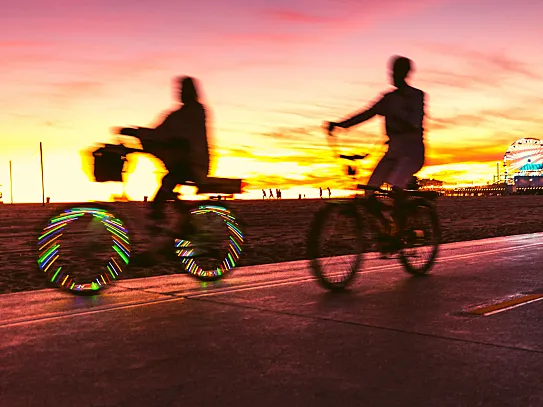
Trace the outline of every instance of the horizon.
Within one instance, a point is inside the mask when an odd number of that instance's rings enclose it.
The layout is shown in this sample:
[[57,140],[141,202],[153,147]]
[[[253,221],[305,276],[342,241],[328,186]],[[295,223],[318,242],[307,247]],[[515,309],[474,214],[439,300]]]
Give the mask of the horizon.
[[[422,0],[408,4],[400,0],[388,0],[384,3],[344,2],[339,6],[331,0],[276,1],[273,6],[256,3],[206,1],[198,3],[164,0],[152,5],[121,1],[115,9],[105,0],[82,4],[32,0],[5,5],[1,19],[4,34],[0,46],[3,62],[0,73],[4,86],[0,99],[0,181],[4,204],[10,202],[8,162],[13,161],[13,203],[41,203],[42,197],[38,142],[43,141],[45,193],[54,202],[106,200],[124,190],[131,199],[140,200],[156,191],[164,167],[156,160],[144,155],[132,159],[126,185],[91,183],[86,154],[95,145],[116,140],[109,130],[116,126],[154,126],[173,105],[172,78],[185,74],[198,78],[210,120],[208,124],[213,156],[211,176],[245,178],[255,199],[262,187],[318,195],[318,186],[344,192],[353,182],[343,175],[344,164],[333,157],[321,127],[324,121],[343,119],[369,106],[382,93],[389,89],[387,66],[390,55],[404,55],[412,59],[416,67],[408,83],[427,92],[425,136],[427,150],[425,167],[416,175],[420,178],[437,179],[450,184],[488,184],[509,145],[520,138],[542,138],[543,113],[536,109],[543,104],[543,59],[539,42],[543,34],[539,18],[543,12],[543,5],[532,1],[502,2],[487,0]],[[383,119],[375,118],[348,131],[337,132],[341,153],[371,152],[370,160],[362,164],[358,183],[364,183],[384,150]]]

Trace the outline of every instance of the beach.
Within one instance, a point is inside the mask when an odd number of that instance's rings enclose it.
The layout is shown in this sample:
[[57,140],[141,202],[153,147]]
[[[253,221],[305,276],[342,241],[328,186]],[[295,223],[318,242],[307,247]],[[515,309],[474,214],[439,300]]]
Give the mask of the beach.
[[[314,215],[328,199],[312,199],[286,200],[232,200],[227,203],[240,219],[247,240],[238,266],[265,264],[306,259],[305,248],[308,229]],[[528,233],[543,232],[543,196],[506,196],[502,197],[441,197],[436,200],[442,231],[442,243]],[[36,263],[36,246],[38,237],[47,220],[69,204],[51,204],[43,206],[39,204],[0,204],[0,243],[2,249],[0,255],[3,271],[0,275],[0,293],[42,289],[48,286]],[[140,202],[110,204],[117,210],[122,220],[124,216],[131,227],[130,236],[135,247],[147,238],[141,220],[145,214],[147,206]],[[145,269],[130,269],[121,278],[137,278],[176,273],[179,269],[173,264],[169,263]]]

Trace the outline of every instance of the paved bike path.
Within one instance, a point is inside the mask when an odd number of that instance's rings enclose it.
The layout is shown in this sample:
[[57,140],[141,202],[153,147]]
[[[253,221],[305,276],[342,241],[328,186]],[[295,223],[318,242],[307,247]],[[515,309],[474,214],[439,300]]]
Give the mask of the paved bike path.
[[[415,279],[404,273],[395,260],[368,259],[366,272],[359,274],[350,292],[338,295],[325,292],[312,280],[305,261],[242,268],[221,282],[204,285],[186,276],[169,276],[121,281],[103,296],[75,297],[51,290],[0,295],[0,405],[74,405],[74,399],[86,405],[202,406],[213,405],[295,405],[320,406],[341,404],[350,406],[483,405],[543,406],[543,391],[539,381],[543,375],[543,302],[537,294],[543,294],[543,233],[444,245],[431,276]],[[477,309],[487,310],[487,316],[477,314]]]

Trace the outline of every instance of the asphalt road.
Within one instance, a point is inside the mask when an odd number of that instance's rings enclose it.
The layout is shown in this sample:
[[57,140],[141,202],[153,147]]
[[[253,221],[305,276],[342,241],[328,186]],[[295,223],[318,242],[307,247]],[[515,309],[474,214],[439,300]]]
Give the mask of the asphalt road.
[[0,295],[0,406],[317,406],[543,406],[543,233],[444,245],[432,273],[428,277],[414,278],[403,272],[397,261],[371,259],[348,292],[337,295],[322,290],[311,277],[305,261],[241,268],[221,282],[204,285],[185,275],[123,280],[99,297],[77,297],[50,290]]

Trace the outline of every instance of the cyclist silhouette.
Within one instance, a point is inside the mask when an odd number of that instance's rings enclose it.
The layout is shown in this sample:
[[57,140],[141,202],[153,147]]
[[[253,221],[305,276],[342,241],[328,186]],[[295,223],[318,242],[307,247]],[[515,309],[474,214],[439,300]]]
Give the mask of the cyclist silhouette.
[[[168,172],[163,178],[160,187],[151,203],[152,210],[150,214],[151,219],[158,220],[164,218],[164,203],[168,200],[175,198],[174,188],[178,185],[191,181],[198,184],[206,180],[209,170],[209,151],[206,127],[206,114],[204,106],[199,102],[197,89],[194,78],[188,77],[181,77],[176,80],[179,87],[179,95],[181,106],[167,115],[161,124],[154,129],[141,127],[135,128],[124,128],[120,130],[120,134],[132,136],[139,138],[145,151],[156,156],[163,162]],[[184,224],[185,216],[181,216],[180,223]]]
[[[392,185],[395,195],[393,210],[393,216],[399,232],[404,229],[403,203],[405,196],[404,190],[412,178],[424,166],[425,150],[423,138],[424,130],[423,126],[425,101],[425,93],[407,84],[406,79],[412,69],[412,63],[410,59],[400,56],[393,56],[390,63],[391,81],[396,89],[383,95],[374,105],[350,118],[340,122],[329,122],[327,126],[330,135],[335,127],[346,128],[359,124],[372,118],[377,115],[384,116],[386,131],[389,138],[388,145],[388,151],[375,168],[367,184],[378,188],[385,182]],[[377,204],[376,198],[371,193],[372,202]]]

